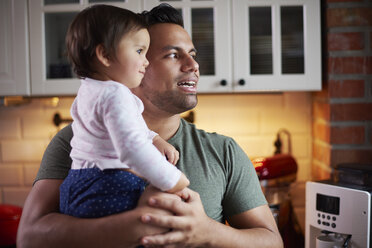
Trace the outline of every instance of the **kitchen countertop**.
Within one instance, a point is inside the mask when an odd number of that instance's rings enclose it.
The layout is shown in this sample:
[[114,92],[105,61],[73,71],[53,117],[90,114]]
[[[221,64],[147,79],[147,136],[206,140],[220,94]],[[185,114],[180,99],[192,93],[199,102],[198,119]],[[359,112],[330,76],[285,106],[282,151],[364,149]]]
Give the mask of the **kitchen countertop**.
[[291,184],[289,191],[289,193],[294,214],[296,218],[297,223],[298,223],[302,233],[304,236],[305,230],[305,213],[306,187],[306,182],[304,181],[298,181],[300,182],[295,182]]

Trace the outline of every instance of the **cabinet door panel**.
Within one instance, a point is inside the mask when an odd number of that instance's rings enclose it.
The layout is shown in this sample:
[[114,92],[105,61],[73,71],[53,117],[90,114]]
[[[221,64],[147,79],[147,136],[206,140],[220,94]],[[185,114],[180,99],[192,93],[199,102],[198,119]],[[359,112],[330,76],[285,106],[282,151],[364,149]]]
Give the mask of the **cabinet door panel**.
[[280,6],[281,28],[281,59],[282,73],[285,74],[298,74],[296,73],[304,74],[304,35],[303,10],[303,6]]
[[73,74],[72,69],[66,55],[67,53],[65,45],[65,39],[69,24],[70,24],[78,12],[64,12],[62,13],[45,13],[44,18],[45,52],[45,64],[46,80],[55,79],[74,78]]
[[0,39],[0,96],[19,95],[29,95],[30,93],[28,53],[27,6],[27,0],[2,0],[0,3],[0,30],[1,34]]
[[[66,57],[65,42],[65,37],[68,26],[78,12],[91,5],[100,2],[105,2],[105,0],[86,0],[82,1],[76,0],[32,0],[32,4],[29,5],[30,23],[31,85],[31,94],[35,96],[42,95],[75,95],[80,85],[80,81],[76,78],[72,72]],[[108,4],[129,9],[138,13],[141,9],[141,2],[136,0],[111,0]]]
[[272,44],[273,46],[272,37],[272,20],[271,7],[251,7],[248,9],[249,21],[249,42],[250,46],[249,55],[250,73],[254,75],[261,74],[269,74],[269,75],[273,73],[273,61]]
[[192,33],[193,41],[197,51],[197,62],[199,63],[200,73],[202,75],[215,75],[215,57],[214,34],[214,19],[213,8],[191,8],[192,29]]
[[[321,60],[320,37],[320,0],[282,0],[278,1],[270,0],[237,0],[232,2],[233,6],[233,45],[234,67],[233,90],[237,92],[246,91],[280,91],[303,90],[319,90],[321,86]],[[243,79],[245,83],[241,84]]]

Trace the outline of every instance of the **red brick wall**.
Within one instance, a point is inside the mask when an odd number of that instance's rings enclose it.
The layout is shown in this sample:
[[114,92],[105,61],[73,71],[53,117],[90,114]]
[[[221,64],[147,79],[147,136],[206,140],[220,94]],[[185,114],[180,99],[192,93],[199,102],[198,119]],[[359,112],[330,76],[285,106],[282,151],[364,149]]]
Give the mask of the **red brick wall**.
[[340,163],[359,163],[372,164],[372,31],[372,0],[322,0],[322,40],[323,52],[322,56],[323,70],[323,90],[313,94],[313,147],[312,180],[329,179],[332,167]]

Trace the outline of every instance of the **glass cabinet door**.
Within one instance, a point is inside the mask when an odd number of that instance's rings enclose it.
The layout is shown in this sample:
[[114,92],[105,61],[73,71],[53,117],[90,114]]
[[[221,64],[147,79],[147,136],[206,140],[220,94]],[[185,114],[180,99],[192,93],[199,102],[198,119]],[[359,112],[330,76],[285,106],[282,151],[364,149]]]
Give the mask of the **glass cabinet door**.
[[67,31],[69,25],[78,12],[65,12],[61,13],[46,13],[44,14],[45,56],[45,65],[46,79],[56,79],[71,78],[75,77],[73,74],[70,64],[67,58],[66,46],[65,45],[65,38]]
[[231,55],[230,14],[230,2],[225,0],[175,0],[171,1],[155,0],[145,0],[145,10],[149,10],[161,3],[167,3],[180,10],[184,20],[184,27],[191,37],[197,52],[197,61],[199,64],[201,74],[198,86],[198,92],[226,92],[231,91],[231,65],[232,59]]
[[105,3],[129,9],[135,12],[140,12],[141,2],[136,0],[38,0],[32,0],[32,4],[29,5],[30,25],[30,50],[31,72],[31,94],[36,96],[39,95],[76,95],[80,82],[76,77],[73,72],[66,55],[65,40],[66,33],[69,25],[77,13],[90,5],[98,3]]
[[305,74],[304,61],[304,37],[303,6],[280,6],[281,30],[280,34],[281,38],[281,68],[283,74]]
[[273,73],[273,54],[272,47],[273,49],[272,30],[272,23],[271,6],[267,7],[251,7],[248,9],[249,25],[249,43],[250,47],[249,51],[250,73],[254,75],[263,74],[269,74],[269,75]]
[[233,6],[233,28],[234,76],[233,91],[300,90],[317,90],[321,88],[320,15],[320,0],[237,0],[232,2]]
[[27,12],[27,0],[1,0],[0,3],[0,80],[0,96],[21,95],[30,95],[30,89],[29,78],[30,74],[29,69],[29,59],[28,54],[29,50],[28,37]]

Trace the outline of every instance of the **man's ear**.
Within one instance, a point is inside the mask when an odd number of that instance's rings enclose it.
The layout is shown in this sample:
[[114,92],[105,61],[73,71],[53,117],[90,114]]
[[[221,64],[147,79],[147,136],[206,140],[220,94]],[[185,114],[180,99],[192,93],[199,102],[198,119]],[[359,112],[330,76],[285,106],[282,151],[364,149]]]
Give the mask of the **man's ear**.
[[102,44],[98,44],[100,45],[97,45],[95,50],[96,54],[96,56],[99,62],[103,64],[104,66],[109,67],[110,65],[110,61],[108,57],[105,49]]

